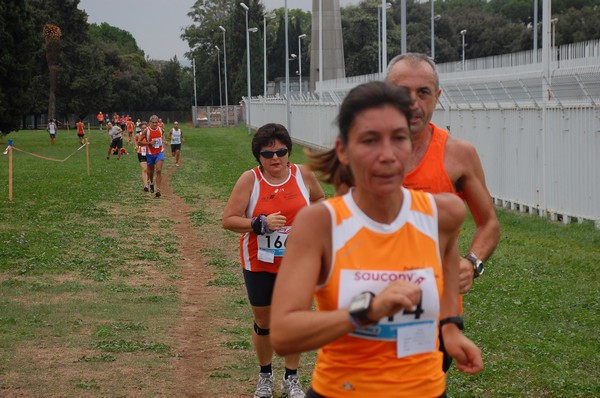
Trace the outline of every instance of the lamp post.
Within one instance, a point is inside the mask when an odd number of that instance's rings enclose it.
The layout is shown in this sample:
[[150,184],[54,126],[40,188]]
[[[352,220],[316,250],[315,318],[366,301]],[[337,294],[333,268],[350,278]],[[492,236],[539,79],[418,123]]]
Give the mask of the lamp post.
[[196,79],[196,74],[195,61],[195,57],[192,58],[193,70],[193,75],[194,93],[194,99],[195,113],[197,110],[196,111],[197,106],[197,98]]
[[533,32],[533,51],[534,63],[537,63],[538,41],[538,33],[537,35],[538,29],[538,0],[534,0],[534,11]]
[[285,14],[284,18],[285,22],[285,60],[286,58],[285,67],[285,75],[286,97],[287,124],[288,133],[289,131],[291,134],[291,107],[289,91],[289,56],[288,23],[288,0],[285,0],[284,5],[284,10]]
[[441,19],[441,15],[435,15],[434,10],[434,4],[435,0],[430,0],[431,4],[431,57],[432,61],[435,61],[435,22],[440,20]]
[[[249,34],[251,30],[248,27],[248,15],[249,7],[244,3],[240,3],[240,5],[245,11],[246,40],[246,45],[247,67],[247,94],[246,115],[246,119],[248,134],[252,133],[251,132],[250,109],[251,89],[251,83],[250,79],[251,75],[250,68],[250,53]],[[252,32],[256,32],[257,28],[253,28]]]
[[226,116],[225,118],[226,122],[226,126],[228,126],[229,119],[228,104],[228,89],[227,70],[226,49],[226,29],[222,26],[219,25],[220,30],[223,32],[223,40],[224,62],[224,67],[225,89],[225,98],[226,108],[225,112]]
[[298,36],[298,51],[299,65],[298,63],[299,69],[299,84],[300,96],[302,96],[302,69],[301,62],[302,64],[301,49],[301,40],[305,38],[306,38],[306,34],[302,34]]
[[381,39],[382,44],[381,48],[382,58],[382,68],[387,68],[387,12],[383,11],[387,9],[387,4],[385,0],[382,0],[380,6],[382,10],[382,24],[381,22],[382,28],[381,27],[382,35],[382,41]]
[[217,45],[214,46],[217,51],[218,66],[219,76],[219,87],[220,105],[221,125],[223,125],[223,119],[222,117],[223,113],[222,100],[221,81],[221,76],[220,57],[220,49]]
[[[381,51],[382,43],[382,31],[381,27],[382,23],[381,21],[382,11],[382,5],[378,3],[377,7],[378,17],[378,71],[379,73],[383,73],[382,66],[382,49]],[[386,11],[392,7],[391,3],[386,3],[385,7]]]
[[[400,5],[401,3],[401,54],[407,54],[407,13],[406,0],[401,0]],[[386,67],[387,65],[387,53],[385,55]]]
[[465,30],[461,30],[460,33],[462,37],[462,69],[464,72],[465,68],[465,35],[467,32],[467,30],[463,29]]
[[[324,0],[319,0],[319,47],[318,45],[319,51],[319,92],[318,90],[319,96],[319,102],[323,101],[322,100],[322,91],[321,87],[323,79],[323,21],[322,14],[323,8],[322,1]],[[286,5],[288,1],[286,0]]]
[[267,46],[266,39],[267,35],[266,26],[266,20],[275,18],[276,15],[273,13],[269,13],[265,14],[263,19],[263,23],[264,55],[264,63],[263,61],[264,69],[264,81],[263,94],[264,98],[268,97],[267,96],[267,54],[266,56],[267,50]]
[[552,29],[551,34],[551,41],[552,55],[552,59],[555,59],[556,56],[555,51],[555,28],[557,21],[558,23],[558,18],[554,18],[550,20]]

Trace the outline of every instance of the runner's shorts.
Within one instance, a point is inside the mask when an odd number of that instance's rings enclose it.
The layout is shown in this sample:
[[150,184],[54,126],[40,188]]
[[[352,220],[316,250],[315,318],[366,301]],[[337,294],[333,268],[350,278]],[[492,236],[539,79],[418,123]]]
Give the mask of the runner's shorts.
[[157,154],[147,154],[146,157],[147,164],[148,166],[152,166],[158,162],[159,161],[164,161],[164,152],[161,152]]

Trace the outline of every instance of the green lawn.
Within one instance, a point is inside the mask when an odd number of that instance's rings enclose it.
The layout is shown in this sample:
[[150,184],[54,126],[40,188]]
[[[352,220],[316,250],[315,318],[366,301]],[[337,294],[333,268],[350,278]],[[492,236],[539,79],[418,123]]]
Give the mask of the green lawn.
[[[19,152],[14,153],[13,203],[8,201],[8,156],[0,158],[0,203],[4,212],[0,228],[0,397],[3,389],[41,385],[45,394],[62,396],[77,395],[77,391],[100,396],[117,396],[123,385],[132,385],[145,396],[159,396],[164,390],[150,388],[143,377],[121,380],[117,373],[128,367],[149,369],[146,377],[159,377],[168,367],[168,359],[175,354],[166,333],[177,321],[179,303],[176,284],[180,257],[169,219],[143,216],[157,201],[142,193],[139,169],[134,153],[120,160],[105,160],[108,138],[96,130],[90,133],[91,177],[87,175],[84,149],[64,162],[47,161]],[[466,332],[482,348],[486,368],[479,376],[465,376],[453,369],[449,372],[448,392],[451,397],[600,397],[599,294],[600,232],[590,223],[564,225],[517,213],[498,211],[502,229],[501,241],[484,274],[465,298]],[[232,368],[216,370],[210,377],[245,382],[255,377],[256,369],[249,338],[250,317],[238,264],[230,254],[238,252],[234,234],[221,232],[219,211],[240,174],[256,164],[250,152],[250,139],[244,128],[187,129],[182,155],[184,163],[171,178],[172,189],[195,210],[189,215],[198,233],[229,237],[220,245],[202,250],[208,264],[217,273],[213,285],[231,287],[215,311],[230,318],[232,324],[220,331],[228,336],[227,347],[239,361]],[[48,157],[63,159],[79,147],[75,133],[59,132],[56,146],[50,146],[47,133],[26,131],[11,134],[15,147]],[[62,377],[59,368],[50,381],[42,375],[51,361],[52,348],[78,352],[76,360],[67,365],[74,376]],[[161,249],[148,249],[147,234],[151,228],[161,237]],[[474,226],[468,219],[461,235],[461,252],[465,251]],[[301,360],[306,384],[314,353]],[[40,358],[27,357],[31,346],[46,354]],[[303,162],[302,148],[294,148],[293,162]]]

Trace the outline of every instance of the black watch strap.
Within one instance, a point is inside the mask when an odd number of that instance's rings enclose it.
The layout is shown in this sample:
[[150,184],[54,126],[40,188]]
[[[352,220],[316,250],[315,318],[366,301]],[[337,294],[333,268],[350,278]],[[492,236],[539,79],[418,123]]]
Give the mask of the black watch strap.
[[462,316],[456,316],[452,317],[448,317],[440,320],[439,325],[440,330],[445,324],[452,323],[456,325],[460,330],[464,330],[464,321]]

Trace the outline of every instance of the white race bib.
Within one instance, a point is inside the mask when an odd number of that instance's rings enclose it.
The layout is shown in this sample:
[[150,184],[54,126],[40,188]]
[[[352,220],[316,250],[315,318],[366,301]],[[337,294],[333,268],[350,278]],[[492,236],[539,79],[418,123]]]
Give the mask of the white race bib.
[[437,321],[439,313],[439,295],[432,267],[402,272],[382,270],[342,270],[340,278],[340,290],[338,300],[339,308],[348,308],[353,297],[365,291],[370,291],[377,295],[392,282],[399,280],[412,282],[420,286],[422,291],[421,301],[414,311],[402,311],[395,314],[391,317],[382,318],[376,324],[355,330],[350,335],[361,338],[389,341],[396,341],[398,358],[415,354],[435,351],[437,335]]
[[[270,234],[258,235],[258,259],[262,261],[273,263],[275,257],[280,257],[284,256],[288,236],[291,231],[291,226],[285,226]],[[265,258],[264,261],[261,257]]]

